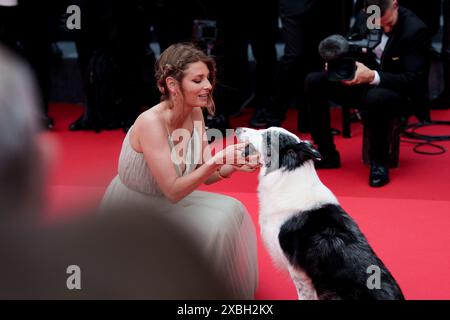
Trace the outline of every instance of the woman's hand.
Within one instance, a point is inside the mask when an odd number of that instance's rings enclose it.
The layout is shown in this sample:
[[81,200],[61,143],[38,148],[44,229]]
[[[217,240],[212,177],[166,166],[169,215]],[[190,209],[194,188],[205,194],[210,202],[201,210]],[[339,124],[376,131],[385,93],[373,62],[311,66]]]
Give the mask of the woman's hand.
[[255,154],[248,156],[246,159],[246,163],[241,165],[233,165],[234,169],[238,171],[249,172],[253,172],[262,166],[261,165],[259,162],[259,154]]
[[[245,156],[245,150],[249,143],[245,142],[246,143],[240,143],[235,145],[231,145],[217,153],[207,162],[215,166],[219,165],[220,166],[219,170],[218,171],[219,177],[215,176],[214,180],[207,181],[206,184],[209,184],[218,181],[217,179],[223,178],[227,178],[231,177],[232,173],[236,171],[253,172],[260,167],[259,158],[259,154],[253,154],[249,156]],[[220,163],[222,163],[221,167]]]
[[248,142],[244,143],[241,143],[229,146],[222,150],[218,152],[212,157],[210,161],[211,161],[215,164],[228,164],[233,166],[236,165],[242,165],[246,164],[246,158],[244,154],[245,148],[248,144]]

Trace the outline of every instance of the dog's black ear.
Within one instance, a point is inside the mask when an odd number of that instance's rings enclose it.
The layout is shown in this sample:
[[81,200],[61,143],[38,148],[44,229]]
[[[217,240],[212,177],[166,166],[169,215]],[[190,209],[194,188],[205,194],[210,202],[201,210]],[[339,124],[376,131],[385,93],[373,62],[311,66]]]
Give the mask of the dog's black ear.
[[318,161],[322,160],[322,157],[318,150],[310,143],[308,142],[302,142],[297,145],[300,154],[304,157],[304,161],[310,160],[311,159],[315,161]]
[[321,154],[309,143],[305,142],[301,142],[293,145],[287,146],[281,150],[280,155],[280,167],[284,167],[288,170],[293,170],[301,166],[305,162],[309,160],[317,161],[322,159]]

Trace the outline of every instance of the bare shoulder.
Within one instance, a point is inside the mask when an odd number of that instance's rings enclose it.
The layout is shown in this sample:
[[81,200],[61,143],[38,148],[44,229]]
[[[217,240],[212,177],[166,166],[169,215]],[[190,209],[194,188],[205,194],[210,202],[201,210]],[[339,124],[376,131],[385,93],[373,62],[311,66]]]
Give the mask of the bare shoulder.
[[143,152],[141,144],[141,140],[148,140],[149,138],[156,141],[161,141],[161,138],[164,136],[165,132],[164,120],[160,111],[158,105],[142,113],[136,120],[132,128],[129,139],[132,146],[135,151],[139,152]]

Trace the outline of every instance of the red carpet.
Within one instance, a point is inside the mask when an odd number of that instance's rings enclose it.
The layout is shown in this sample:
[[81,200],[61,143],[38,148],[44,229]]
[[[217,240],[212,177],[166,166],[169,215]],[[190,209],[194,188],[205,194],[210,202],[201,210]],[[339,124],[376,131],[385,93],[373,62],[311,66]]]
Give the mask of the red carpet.
[[[322,181],[336,194],[344,208],[355,218],[375,250],[395,276],[408,299],[450,299],[450,165],[450,152],[437,156],[427,156],[414,153],[410,144],[401,144],[400,168],[391,170],[391,184],[377,190],[368,186],[368,168],[361,163],[361,142],[362,128],[358,122],[352,125],[353,138],[349,139],[335,138],[342,157],[342,169],[318,171]],[[105,131],[99,134],[92,132],[68,132],[67,127],[82,111],[81,106],[58,104],[51,107],[51,114],[56,120],[56,130],[43,134],[57,141],[57,157],[51,169],[48,194],[50,219],[98,205],[105,189],[116,172],[118,156],[124,134],[121,130]],[[256,299],[296,299],[296,293],[286,273],[275,270],[260,240],[258,248],[260,279]],[[257,174],[236,173],[233,178],[201,189],[232,195],[245,203],[257,227],[258,205],[256,192]],[[246,126],[252,111],[246,109],[243,115],[231,121],[234,126]],[[284,125],[289,131],[296,132],[296,112],[291,110],[287,121]],[[448,127],[436,126],[419,132],[430,134],[448,135]],[[450,111],[433,111],[432,120],[450,120]],[[333,112],[335,127],[340,128],[339,112]],[[441,142],[442,147],[450,148],[450,142]]]

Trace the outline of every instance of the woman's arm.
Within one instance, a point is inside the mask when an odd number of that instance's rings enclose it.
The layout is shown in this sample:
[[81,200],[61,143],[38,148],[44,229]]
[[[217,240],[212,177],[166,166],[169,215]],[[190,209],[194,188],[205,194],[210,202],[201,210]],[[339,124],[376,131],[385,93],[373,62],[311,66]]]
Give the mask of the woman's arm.
[[173,203],[177,202],[192,192],[217,170],[220,166],[213,161],[209,161],[205,163],[188,175],[181,177],[178,176],[172,160],[171,151],[168,141],[167,132],[162,120],[155,114],[146,114],[141,120],[141,122],[137,129],[138,140],[146,162],[152,174],[160,189],[167,199]]
[[229,178],[236,169],[235,167],[230,165],[224,164],[217,169],[217,171],[212,174],[205,182],[206,185],[209,185],[221,180],[225,178]]
[[167,133],[162,121],[157,115],[149,113],[142,117],[140,125],[136,127],[140,146],[147,164],[160,189],[168,200],[175,203],[188,195],[194,191],[219,169],[227,158],[235,159],[235,161],[242,161],[242,159],[237,159],[244,149],[246,144],[230,146],[219,152],[214,156],[203,162],[197,169],[185,176],[179,177],[175,169],[168,141]]

